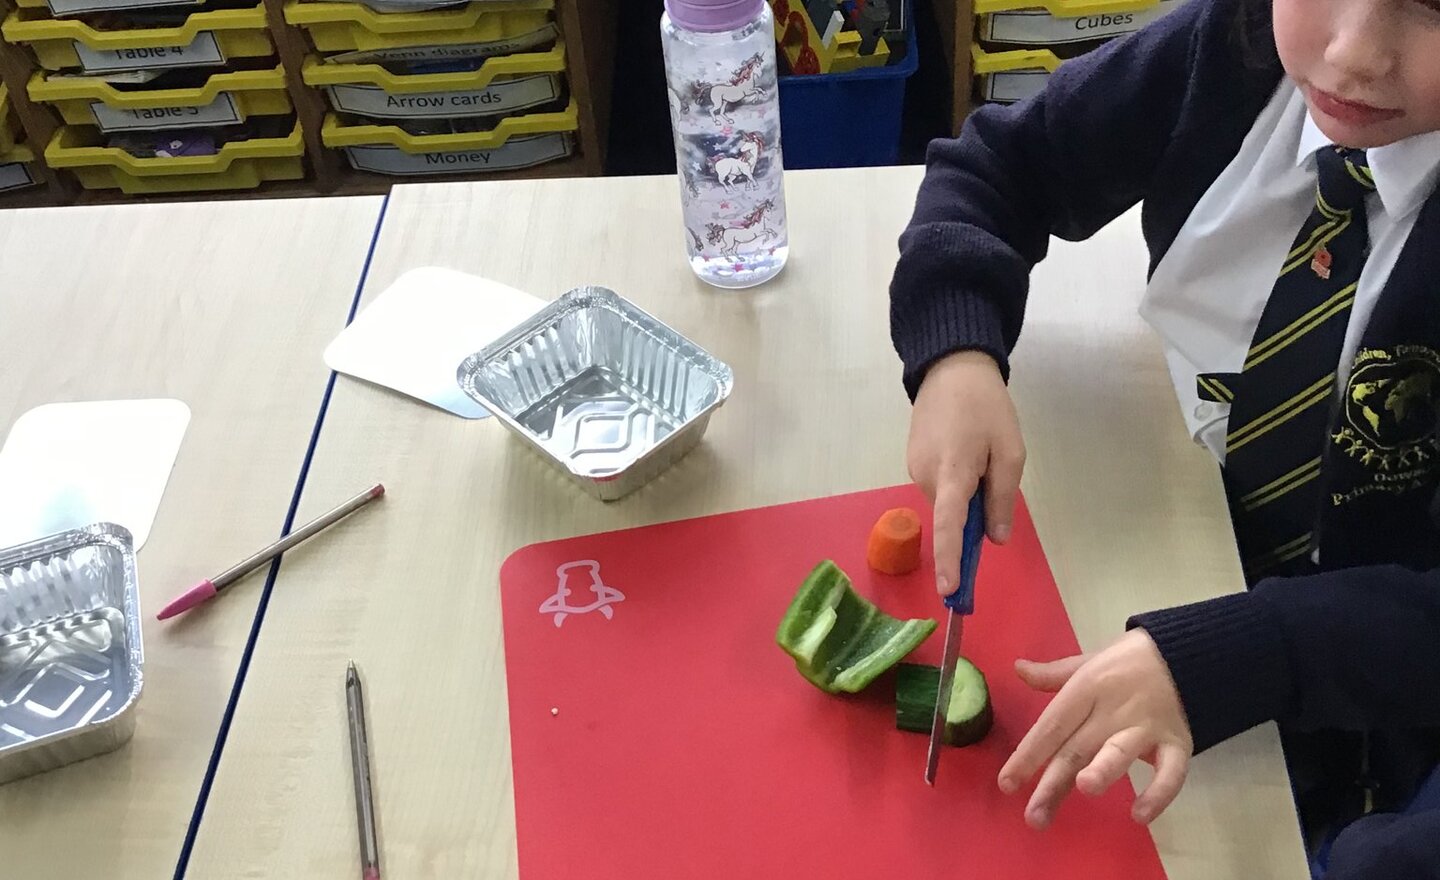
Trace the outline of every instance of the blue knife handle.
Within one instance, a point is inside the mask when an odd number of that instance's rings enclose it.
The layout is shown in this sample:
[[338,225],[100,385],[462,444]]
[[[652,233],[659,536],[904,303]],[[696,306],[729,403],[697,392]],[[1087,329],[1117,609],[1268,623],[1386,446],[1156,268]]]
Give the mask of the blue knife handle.
[[978,487],[969,504],[966,520],[962,535],[959,583],[955,591],[943,600],[946,607],[959,614],[969,615],[973,613],[975,580],[982,545],[986,532],[983,489]]

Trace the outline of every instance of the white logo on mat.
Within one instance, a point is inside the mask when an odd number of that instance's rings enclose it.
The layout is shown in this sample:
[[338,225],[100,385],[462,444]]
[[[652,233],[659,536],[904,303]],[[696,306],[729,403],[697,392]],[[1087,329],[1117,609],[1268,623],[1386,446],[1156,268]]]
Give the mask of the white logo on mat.
[[[621,591],[605,584],[601,579],[599,562],[594,560],[581,560],[561,565],[557,570],[557,588],[555,594],[546,598],[538,610],[543,614],[553,614],[555,626],[560,627],[568,614],[583,614],[598,610],[608,621],[613,615],[612,604],[624,601],[625,597]],[[587,588],[594,594],[594,600],[584,605],[571,605],[568,600],[578,585]],[[588,575],[578,570],[588,570]]]

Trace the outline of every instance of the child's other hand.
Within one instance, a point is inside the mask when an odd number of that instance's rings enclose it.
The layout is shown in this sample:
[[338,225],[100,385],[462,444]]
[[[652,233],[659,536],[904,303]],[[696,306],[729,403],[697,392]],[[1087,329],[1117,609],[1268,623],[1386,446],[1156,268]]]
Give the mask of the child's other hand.
[[1146,825],[1167,808],[1183,786],[1193,748],[1192,737],[1177,690],[1155,643],[1143,629],[1135,629],[1094,657],[1075,656],[1050,663],[1016,662],[1017,673],[1032,689],[1057,693],[999,773],[999,787],[1010,795],[1048,763],[1026,808],[1025,819],[1033,829],[1048,828],[1062,800],[1076,787],[1089,796],[1098,796],[1121,778],[1135,760],[1145,760],[1157,768],[1153,780],[1134,802],[1133,819]]
[[934,544],[938,591],[947,596],[958,584],[962,535],[970,500],[983,476],[985,480],[987,533],[993,543],[1003,544],[1010,536],[1015,500],[1026,455],[1014,406],[995,360],[982,352],[964,350],[937,361],[927,372],[914,403],[907,453],[908,473],[934,505]]

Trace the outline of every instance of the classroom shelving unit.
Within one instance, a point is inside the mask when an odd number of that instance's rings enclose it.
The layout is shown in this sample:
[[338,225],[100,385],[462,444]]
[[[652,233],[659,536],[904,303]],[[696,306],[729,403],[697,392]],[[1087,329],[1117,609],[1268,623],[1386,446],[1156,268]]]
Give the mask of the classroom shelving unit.
[[1178,7],[1184,0],[933,0],[942,45],[953,74],[952,131],[957,134],[976,103],[1013,103],[1040,91],[1048,77],[1065,61],[1083,55],[1110,40],[1129,34]]
[[[35,184],[0,192],[0,207],[81,203],[382,193],[395,183],[434,180],[593,176],[603,174],[616,43],[616,0],[482,0],[425,11],[379,10],[363,3],[304,0],[205,3],[175,27],[110,26],[147,0],[0,0],[0,82],[6,89],[0,170],[22,158]],[[206,155],[139,156],[108,143],[118,127],[171,130],[191,119],[212,124],[270,120],[270,131],[223,144]],[[121,52],[183,65],[196,52],[217,52],[203,80],[177,88],[118,86],[90,73]],[[404,74],[380,65],[424,46],[442,62],[448,47],[502,46],[477,69]],[[76,7],[100,11],[107,29],[92,26],[93,18],[72,13]],[[477,115],[488,118],[481,126],[463,124]]]

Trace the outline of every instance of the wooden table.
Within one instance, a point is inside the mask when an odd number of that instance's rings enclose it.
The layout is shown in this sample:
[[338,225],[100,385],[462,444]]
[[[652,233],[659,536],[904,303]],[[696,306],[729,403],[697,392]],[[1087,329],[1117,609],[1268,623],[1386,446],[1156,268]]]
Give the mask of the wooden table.
[[[507,554],[535,541],[902,483],[908,411],[887,331],[887,287],[921,170],[910,168],[795,173],[786,179],[794,258],[780,279],[752,292],[719,293],[694,280],[684,262],[675,180],[668,177],[400,187],[393,193],[363,296],[371,300],[407,269],[435,264],[484,275],[549,299],[580,283],[606,283],[731,363],[738,390],[714,419],[702,445],[664,478],[613,506],[590,500],[548,470],[495,422],[467,422],[378,388],[345,379],[335,390],[302,500],[302,515],[314,514],[374,479],[390,488],[383,506],[282,567],[190,865],[191,878],[350,878],[359,863],[341,679],[347,658],[365,667],[385,872],[402,877],[507,877],[517,873],[497,576]],[[1014,385],[1032,456],[1024,487],[1082,645],[1095,650],[1120,633],[1127,613],[1238,589],[1242,583],[1214,465],[1185,433],[1158,345],[1135,315],[1145,266],[1136,217],[1131,215],[1083,247],[1060,245],[1036,275],[1030,318],[1015,363]],[[1174,880],[1308,876],[1274,727],[1265,727],[1201,757],[1181,798],[1153,829]]]
[[259,598],[264,573],[234,587],[229,595],[177,620],[158,623],[153,615],[174,593],[246,556],[280,534],[328,377],[319,352],[345,321],[383,200],[369,198],[0,211],[0,339],[6,381],[0,382],[0,433],[30,408],[50,402],[174,396],[190,405],[192,418],[149,540],[138,555],[146,663],[137,730],[131,742],[114,753],[0,786],[0,875],[17,878],[162,878],[173,874]]

